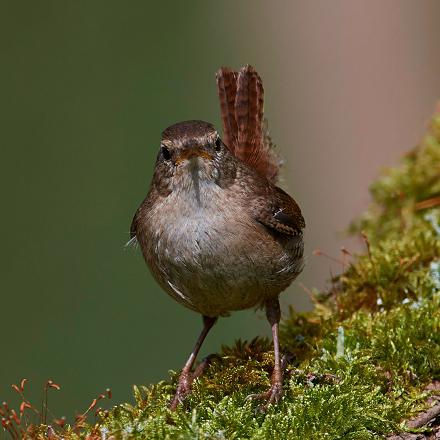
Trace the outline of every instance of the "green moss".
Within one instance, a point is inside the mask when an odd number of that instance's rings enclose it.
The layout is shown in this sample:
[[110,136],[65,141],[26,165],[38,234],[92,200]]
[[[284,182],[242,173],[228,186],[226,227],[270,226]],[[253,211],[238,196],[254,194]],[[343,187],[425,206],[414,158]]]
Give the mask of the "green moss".
[[[174,414],[166,407],[175,389],[177,374],[173,374],[171,382],[161,382],[155,385],[134,387],[135,404],[120,404],[108,412],[101,412],[97,424],[84,429],[79,435],[108,433],[118,438],[161,439],[372,439],[405,427],[401,422],[426,406],[427,393],[423,390],[429,382],[440,377],[440,247],[440,115],[435,115],[428,134],[417,148],[405,157],[401,167],[386,171],[385,176],[372,185],[373,204],[366,214],[350,228],[352,232],[364,234],[366,254],[356,256],[343,274],[335,278],[329,291],[316,294],[314,311],[300,314],[291,309],[281,325],[282,350],[286,355],[285,393],[279,405],[273,406],[263,415],[257,411],[258,403],[247,399],[248,394],[264,391],[268,386],[273,359],[271,342],[265,339],[256,339],[248,343],[239,341],[232,347],[224,347],[202,377],[195,381],[193,393]],[[76,434],[64,433],[65,437],[76,438]]]
[[[275,438],[364,439],[377,438],[396,429],[400,420],[423,406],[426,396],[422,386],[440,374],[440,296],[437,292],[428,300],[400,305],[389,311],[379,312],[373,315],[364,311],[357,312],[350,319],[337,323],[333,320],[323,322],[327,334],[313,345],[303,358],[299,369],[289,366],[285,382],[285,394],[280,405],[270,408],[267,414],[258,414],[256,403],[245,399],[249,394],[265,389],[269,383],[268,376],[273,361],[267,340],[257,340],[247,346],[240,343],[225,352],[220,362],[215,362],[208,370],[205,376],[196,382],[193,394],[176,414],[169,413],[166,406],[175,388],[166,382],[149,387],[135,387],[136,405],[119,405],[97,425],[121,436],[127,432],[138,438],[215,438],[224,439],[245,438],[260,439]],[[343,356],[336,354],[338,335],[336,324],[344,324]]]

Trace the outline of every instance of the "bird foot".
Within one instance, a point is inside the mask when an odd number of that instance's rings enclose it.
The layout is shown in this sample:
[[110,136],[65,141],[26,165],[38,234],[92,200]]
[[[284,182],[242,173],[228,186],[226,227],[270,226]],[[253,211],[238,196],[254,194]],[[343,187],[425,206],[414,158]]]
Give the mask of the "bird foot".
[[173,411],[176,410],[177,406],[183,402],[188,396],[191,392],[192,384],[194,380],[200,377],[211,363],[213,359],[221,358],[218,355],[212,354],[203,359],[196,369],[193,373],[182,372],[179,378],[178,385],[174,396],[169,405],[169,409]]
[[262,393],[252,394],[247,397],[247,399],[254,400],[262,400],[267,402],[258,408],[258,411],[264,413],[268,410],[269,405],[278,403],[282,395],[283,391],[282,382],[274,382],[271,386],[268,391]]
[[182,403],[191,392],[191,386],[193,381],[193,377],[191,373],[182,373],[179,379],[177,388],[174,396],[169,405],[169,409],[173,411],[176,410],[177,406]]

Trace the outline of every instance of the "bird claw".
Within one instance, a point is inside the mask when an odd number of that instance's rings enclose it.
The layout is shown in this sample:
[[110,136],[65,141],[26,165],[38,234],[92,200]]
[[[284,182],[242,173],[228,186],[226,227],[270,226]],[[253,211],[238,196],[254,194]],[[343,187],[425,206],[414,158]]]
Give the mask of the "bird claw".
[[247,400],[263,400],[267,402],[258,408],[258,412],[265,413],[268,409],[269,405],[277,404],[281,398],[283,391],[282,383],[273,383],[267,392],[252,394],[246,397]]

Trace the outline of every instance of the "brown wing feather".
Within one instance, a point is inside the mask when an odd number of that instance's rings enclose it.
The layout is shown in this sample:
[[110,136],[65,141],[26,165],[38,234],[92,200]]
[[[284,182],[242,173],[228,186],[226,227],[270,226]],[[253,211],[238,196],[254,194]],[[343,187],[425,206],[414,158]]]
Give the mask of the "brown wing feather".
[[221,108],[224,134],[224,141],[232,153],[253,168],[260,174],[272,182],[276,182],[279,171],[280,163],[273,150],[273,146],[264,124],[264,91],[261,78],[252,66],[247,65],[237,73],[228,68],[221,68],[217,74],[217,82]]
[[274,187],[273,197],[267,198],[268,203],[262,207],[257,214],[257,220],[265,226],[275,230],[280,233],[292,236],[301,234],[305,226],[305,222],[300,209],[294,199],[281,189],[277,187]]
[[237,73],[231,69],[226,67],[221,67],[216,75],[217,85],[220,103],[223,129],[223,141],[232,153],[235,154],[237,143],[237,138],[238,132],[237,123],[235,117],[235,102],[237,90]]

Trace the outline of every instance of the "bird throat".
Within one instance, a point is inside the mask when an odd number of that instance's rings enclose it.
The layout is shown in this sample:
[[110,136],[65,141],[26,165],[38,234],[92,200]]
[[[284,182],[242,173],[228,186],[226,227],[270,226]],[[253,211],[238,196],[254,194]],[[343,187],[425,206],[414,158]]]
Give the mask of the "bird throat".
[[213,194],[220,189],[212,176],[212,171],[208,163],[206,163],[204,159],[197,157],[192,157],[187,163],[183,164],[174,186],[174,191],[179,199],[179,203],[187,204],[189,209],[198,208],[207,208],[210,204]]
[[193,185],[194,193],[196,201],[199,206],[201,205],[200,184],[200,171],[201,173],[199,160],[197,157],[193,157],[195,158],[190,159],[188,166]]

